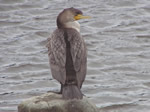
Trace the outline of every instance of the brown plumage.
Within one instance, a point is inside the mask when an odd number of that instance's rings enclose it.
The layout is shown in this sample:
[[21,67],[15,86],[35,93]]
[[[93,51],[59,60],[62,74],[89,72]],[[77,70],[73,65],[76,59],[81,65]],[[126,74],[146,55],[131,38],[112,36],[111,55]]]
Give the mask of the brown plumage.
[[60,93],[62,93],[63,97],[63,98],[68,99],[74,99],[74,98],[78,99],[82,99],[83,96],[80,90],[82,86],[83,81],[85,80],[87,64],[87,60],[86,47],[83,39],[79,32],[80,31],[80,27],[79,23],[76,22],[76,20],[86,18],[88,17],[82,16],[82,12],[80,10],[73,8],[67,8],[69,9],[65,9],[58,15],[57,20],[57,27],[58,27],[52,34],[50,38],[48,38],[48,42],[47,45],[49,53],[49,59],[52,75],[61,85],[61,89]]

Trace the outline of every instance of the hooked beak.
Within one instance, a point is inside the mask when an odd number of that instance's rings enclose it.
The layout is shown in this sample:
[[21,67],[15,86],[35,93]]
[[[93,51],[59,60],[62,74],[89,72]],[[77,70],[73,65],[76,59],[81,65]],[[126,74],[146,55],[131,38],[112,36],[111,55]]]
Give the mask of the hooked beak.
[[88,16],[84,16],[80,14],[77,15],[73,17],[75,18],[73,19],[77,20],[84,19],[88,19],[92,17]]

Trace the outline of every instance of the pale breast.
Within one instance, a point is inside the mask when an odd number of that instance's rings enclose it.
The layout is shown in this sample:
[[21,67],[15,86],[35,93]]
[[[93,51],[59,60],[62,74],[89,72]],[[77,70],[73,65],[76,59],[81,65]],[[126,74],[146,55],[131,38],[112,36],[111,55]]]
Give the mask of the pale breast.
[[72,21],[74,22],[67,22],[65,25],[66,28],[71,28],[76,29],[79,33],[80,31],[80,24],[76,21]]

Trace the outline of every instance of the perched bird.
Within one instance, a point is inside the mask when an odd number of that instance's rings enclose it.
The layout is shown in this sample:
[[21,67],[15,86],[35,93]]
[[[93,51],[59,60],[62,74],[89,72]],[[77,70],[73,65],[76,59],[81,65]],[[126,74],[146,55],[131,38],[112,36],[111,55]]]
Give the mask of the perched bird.
[[61,88],[60,92],[62,95],[64,99],[74,99],[74,98],[78,99],[82,99],[83,95],[80,90],[82,86],[83,81],[85,80],[87,65],[87,61],[86,46],[82,37],[80,34],[80,25],[77,21],[77,20],[82,19],[89,18],[89,16],[83,16],[83,15],[82,11],[79,10],[72,7],[73,8],[69,8],[65,9],[58,15],[57,20],[57,28],[52,34],[50,38],[48,38],[48,42],[46,46],[47,46],[49,54],[49,60],[52,74],[53,78],[57,80],[61,84]]

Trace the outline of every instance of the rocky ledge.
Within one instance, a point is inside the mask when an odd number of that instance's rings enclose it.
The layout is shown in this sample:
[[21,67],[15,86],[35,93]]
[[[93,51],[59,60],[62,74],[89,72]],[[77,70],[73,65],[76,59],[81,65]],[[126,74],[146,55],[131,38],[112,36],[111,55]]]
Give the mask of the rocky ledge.
[[18,108],[18,112],[98,112],[98,110],[96,106],[92,102],[88,100],[89,99],[85,97],[81,100],[74,99],[72,100],[66,100],[62,99],[62,95],[50,92],[51,93],[47,93],[40,96],[36,96],[28,99],[24,101],[20,104],[19,104]]

